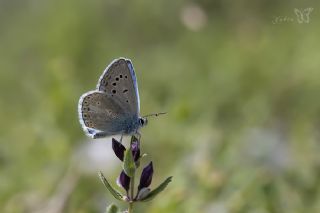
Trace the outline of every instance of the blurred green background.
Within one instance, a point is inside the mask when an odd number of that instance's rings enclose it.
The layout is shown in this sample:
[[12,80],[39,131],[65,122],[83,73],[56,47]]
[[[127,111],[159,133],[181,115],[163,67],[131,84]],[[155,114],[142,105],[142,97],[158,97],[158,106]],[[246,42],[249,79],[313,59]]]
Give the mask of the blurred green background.
[[[234,213],[242,212],[259,213],[277,213],[320,212],[320,145],[319,141],[320,91],[320,30],[319,3],[315,1],[239,1],[221,0],[179,1],[115,0],[110,1],[58,0],[0,0],[0,212],[47,212],[51,213],[68,212],[104,212],[107,205],[114,202],[124,209],[125,205],[115,201],[105,189],[97,176],[98,171],[102,170],[109,180],[115,180],[121,169],[120,163],[111,152],[111,144],[107,139],[92,142],[84,134],[78,121],[77,106],[80,95],[94,89],[98,79],[104,69],[112,60],[121,56],[129,58],[133,61],[138,79],[141,102],[141,115],[163,111],[169,112],[166,116],[150,119],[148,126],[142,129],[142,150],[149,154],[143,163],[153,160],[155,172],[152,187],[156,186],[168,176],[174,175],[173,181],[166,190],[151,202],[138,204],[135,212]],[[304,9],[311,7],[315,9],[309,14],[309,24],[305,13],[304,23],[299,24],[294,8]]]

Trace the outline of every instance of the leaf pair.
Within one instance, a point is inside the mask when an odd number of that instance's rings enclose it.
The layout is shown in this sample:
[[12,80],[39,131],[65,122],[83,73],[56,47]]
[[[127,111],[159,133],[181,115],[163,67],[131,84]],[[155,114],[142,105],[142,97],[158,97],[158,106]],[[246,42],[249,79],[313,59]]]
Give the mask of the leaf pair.
[[[163,191],[172,180],[172,176],[170,176],[162,183],[156,188],[150,192],[143,198],[138,201],[141,201],[146,202],[151,200],[156,197],[159,193]],[[102,172],[99,172],[99,176],[105,186],[109,191],[117,200],[129,202],[129,200],[119,192],[113,188],[104,176]]]

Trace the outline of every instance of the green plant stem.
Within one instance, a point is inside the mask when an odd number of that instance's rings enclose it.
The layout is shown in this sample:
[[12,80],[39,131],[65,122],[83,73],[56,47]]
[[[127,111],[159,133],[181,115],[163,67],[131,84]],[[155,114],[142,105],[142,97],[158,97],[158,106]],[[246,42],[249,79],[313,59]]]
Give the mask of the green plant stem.
[[133,175],[132,179],[131,177],[130,188],[130,199],[128,213],[133,213],[133,204],[134,200],[133,202],[134,196],[134,179],[135,175]]
[[130,201],[128,211],[128,213],[133,213],[133,203],[134,202]]
[[131,179],[131,183],[129,184],[131,184],[130,188],[131,192],[131,201],[133,201],[134,197],[134,178],[135,180],[134,175]]
[[[134,196],[134,188],[135,182],[134,184],[135,180],[135,171],[132,177],[131,176],[130,189],[130,200],[129,204],[128,213],[133,213],[133,204],[134,200],[133,202]],[[130,147],[131,147],[132,143],[131,145],[132,141],[131,140]]]

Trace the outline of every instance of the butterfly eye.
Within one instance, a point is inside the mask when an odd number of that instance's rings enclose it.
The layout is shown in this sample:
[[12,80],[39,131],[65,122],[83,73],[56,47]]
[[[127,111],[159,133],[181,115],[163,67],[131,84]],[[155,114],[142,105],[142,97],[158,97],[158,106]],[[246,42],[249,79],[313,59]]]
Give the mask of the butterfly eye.
[[140,118],[139,121],[140,125],[143,126],[147,124],[147,119],[145,118]]

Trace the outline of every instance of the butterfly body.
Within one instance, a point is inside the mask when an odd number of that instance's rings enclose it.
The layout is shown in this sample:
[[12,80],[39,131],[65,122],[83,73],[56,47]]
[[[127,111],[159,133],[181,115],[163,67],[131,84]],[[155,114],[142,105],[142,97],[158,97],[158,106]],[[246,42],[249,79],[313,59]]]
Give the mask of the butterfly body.
[[80,97],[78,108],[79,120],[86,134],[93,138],[98,138],[116,135],[129,135],[138,133],[138,129],[146,124],[146,119],[139,116],[140,106],[138,87],[137,82],[132,63],[129,59],[119,58],[110,63],[101,76],[98,82],[96,90],[87,92]]

